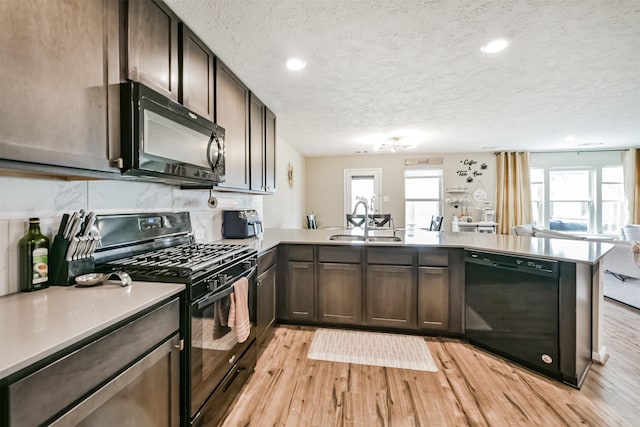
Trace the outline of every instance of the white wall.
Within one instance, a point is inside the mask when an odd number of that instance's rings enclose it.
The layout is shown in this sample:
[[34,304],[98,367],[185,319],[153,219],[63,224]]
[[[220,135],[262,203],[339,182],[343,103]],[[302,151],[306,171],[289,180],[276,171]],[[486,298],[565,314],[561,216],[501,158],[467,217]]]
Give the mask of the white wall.
[[[265,196],[263,201],[264,215],[264,226],[270,228],[302,228],[304,223],[305,189],[306,174],[305,169],[305,158],[285,141],[278,137],[276,148],[276,186],[277,190],[275,194]],[[293,168],[293,183],[289,185],[287,171],[290,164]]]
[[214,193],[220,204],[214,209],[209,209],[207,202],[210,191],[196,190],[181,190],[177,187],[160,184],[105,180],[91,181],[67,181],[63,180],[9,177],[0,177],[0,295],[16,292],[18,287],[17,272],[17,242],[27,231],[27,221],[29,217],[39,217],[41,221],[41,230],[53,240],[63,214],[79,210],[94,211],[99,214],[116,213],[174,211],[187,211],[191,213],[192,225],[198,242],[221,240],[222,211],[226,209],[253,208],[263,215],[263,196],[231,193]]
[[[320,157],[307,158],[306,165],[307,174],[306,181],[306,213],[314,212],[319,226],[345,226],[344,197],[344,170],[350,168],[382,168],[382,195],[388,197],[388,201],[381,201],[380,213],[391,213],[397,227],[404,226],[404,169],[440,168],[444,170],[444,189],[458,185],[467,187],[470,194],[480,182],[488,195],[485,201],[495,208],[496,174],[496,162],[494,153],[440,154],[411,154],[368,154],[348,156]],[[479,162],[473,166],[473,170],[479,170],[479,164],[486,163],[488,168],[482,171],[483,175],[475,178],[473,183],[466,183],[466,177],[459,176],[456,171],[466,169],[462,163],[466,158]],[[404,160],[414,158],[443,158],[443,165],[408,167],[404,165]],[[461,212],[446,204],[442,208],[445,219],[442,230],[450,230],[452,214]],[[483,203],[474,202],[468,195],[471,200],[471,215],[480,214],[472,207],[482,207]]]

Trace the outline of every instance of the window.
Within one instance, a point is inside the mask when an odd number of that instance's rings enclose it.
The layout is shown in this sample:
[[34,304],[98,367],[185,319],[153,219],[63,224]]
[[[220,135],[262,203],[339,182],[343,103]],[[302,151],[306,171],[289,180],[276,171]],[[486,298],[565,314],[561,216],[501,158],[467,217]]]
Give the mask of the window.
[[[365,201],[369,208],[369,213],[378,213],[380,208],[379,203],[381,183],[381,169],[345,169],[345,201],[344,203],[345,213],[352,213],[356,203],[361,200]],[[360,214],[364,214],[364,211],[359,211]]]
[[558,170],[552,169],[549,173],[549,226],[550,230],[590,232],[594,211],[594,175],[593,170]]
[[532,209],[532,220],[535,226],[543,226],[545,222],[544,221],[544,169],[540,168],[530,168],[531,189]]
[[545,168],[535,167],[530,169],[531,177],[532,219],[535,224],[559,231],[574,232],[586,232],[616,235],[624,224],[625,209],[624,172],[622,165],[588,168],[565,168],[559,167]]
[[426,170],[406,170],[404,175],[405,181],[405,225],[410,226],[412,225],[425,227],[429,226],[433,215],[441,215],[442,209],[442,169],[428,169]]
[[602,168],[601,190],[602,198],[601,222],[602,226],[601,232],[607,234],[617,234],[624,223],[625,209],[624,200],[625,196],[624,191],[624,171],[622,166],[609,166]]

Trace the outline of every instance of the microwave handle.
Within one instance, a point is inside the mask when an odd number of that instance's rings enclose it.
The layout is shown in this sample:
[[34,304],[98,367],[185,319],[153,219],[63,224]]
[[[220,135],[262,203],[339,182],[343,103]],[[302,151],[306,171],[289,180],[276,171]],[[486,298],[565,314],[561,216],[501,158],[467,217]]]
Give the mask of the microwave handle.
[[[221,156],[222,147],[220,142],[218,138],[216,137],[215,132],[212,132],[207,149],[207,159],[210,166],[212,170],[215,170],[219,163],[221,159],[222,155]],[[212,159],[212,147],[214,140],[217,147],[215,159],[216,160]]]

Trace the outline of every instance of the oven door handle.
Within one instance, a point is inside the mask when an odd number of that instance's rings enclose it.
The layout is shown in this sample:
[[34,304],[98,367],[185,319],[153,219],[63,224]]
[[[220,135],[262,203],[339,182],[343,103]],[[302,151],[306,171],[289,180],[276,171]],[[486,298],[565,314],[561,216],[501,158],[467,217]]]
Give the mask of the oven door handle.
[[202,310],[201,309],[208,306],[214,302],[223,298],[233,293],[233,287],[229,285],[229,287],[217,292],[210,294],[195,302],[194,304],[198,310]]
[[255,266],[251,268],[236,276],[231,279],[227,279],[227,283],[234,283],[241,278],[245,277],[249,278],[254,275],[257,271],[257,266]]
[[[231,294],[234,290],[233,286],[230,286],[220,291],[208,295],[197,301],[194,304],[198,310],[200,310],[215,301],[223,298]],[[248,278],[254,275],[257,271],[257,266],[255,266],[250,269],[231,279],[227,279],[227,283],[233,283],[243,277],[247,277]]]

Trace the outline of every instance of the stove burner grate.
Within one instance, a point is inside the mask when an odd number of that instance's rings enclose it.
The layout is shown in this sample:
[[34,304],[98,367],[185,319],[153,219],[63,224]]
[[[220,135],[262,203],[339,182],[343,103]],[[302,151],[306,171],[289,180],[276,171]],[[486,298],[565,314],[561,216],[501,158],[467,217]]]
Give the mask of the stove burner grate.
[[223,267],[239,257],[251,252],[251,248],[242,245],[224,244],[183,244],[110,261],[106,264],[111,267],[122,268],[128,271],[139,270],[152,277],[156,275],[160,277],[187,277],[202,270],[218,266]]

